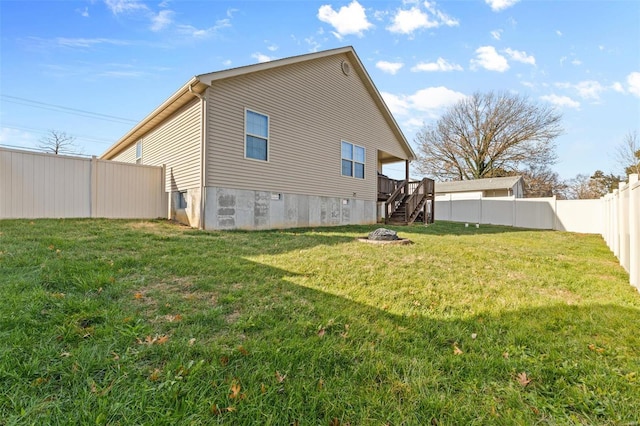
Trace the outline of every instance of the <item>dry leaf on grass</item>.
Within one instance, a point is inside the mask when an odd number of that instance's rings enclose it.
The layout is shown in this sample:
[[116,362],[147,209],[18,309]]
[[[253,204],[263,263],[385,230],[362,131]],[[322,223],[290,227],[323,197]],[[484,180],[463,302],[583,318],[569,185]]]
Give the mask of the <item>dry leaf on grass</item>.
[[229,394],[229,398],[232,399],[238,399],[240,400],[245,398],[246,396],[245,394],[241,394],[240,392],[241,388],[240,384],[236,382],[233,382],[231,386],[231,393]]
[[463,351],[456,345],[453,346],[453,351],[454,355],[459,355],[463,354]]
[[275,376],[276,378],[278,383],[283,383],[285,381],[286,377],[286,375],[283,375],[278,371],[275,372]]
[[235,407],[230,406],[225,408],[220,408],[215,404],[213,404],[210,409],[210,412],[215,415],[220,415],[226,412],[232,412],[236,411]]
[[521,372],[516,376],[516,380],[521,386],[526,387],[532,380],[527,376],[526,372]]

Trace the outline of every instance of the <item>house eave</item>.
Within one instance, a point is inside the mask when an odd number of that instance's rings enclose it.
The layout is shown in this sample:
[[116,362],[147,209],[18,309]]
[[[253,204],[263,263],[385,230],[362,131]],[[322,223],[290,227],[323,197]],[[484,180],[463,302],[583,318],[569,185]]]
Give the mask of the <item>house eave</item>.
[[184,85],[170,97],[140,122],[121,138],[107,149],[100,157],[100,159],[111,159],[129,146],[137,141],[152,129],[195,98],[194,93],[202,94],[208,86],[196,77],[193,77]]

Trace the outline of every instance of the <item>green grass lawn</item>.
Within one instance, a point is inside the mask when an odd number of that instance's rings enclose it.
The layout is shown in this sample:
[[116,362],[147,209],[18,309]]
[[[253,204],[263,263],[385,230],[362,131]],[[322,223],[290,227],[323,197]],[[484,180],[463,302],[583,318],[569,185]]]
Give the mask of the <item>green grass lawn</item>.
[[637,425],[640,420],[640,295],[599,236],[485,226],[475,229],[452,223],[393,228],[415,244],[399,246],[380,246],[356,242],[355,237],[366,235],[374,226],[255,232],[203,232],[160,221],[54,220],[0,220],[0,424],[123,424],[432,425],[540,424]]

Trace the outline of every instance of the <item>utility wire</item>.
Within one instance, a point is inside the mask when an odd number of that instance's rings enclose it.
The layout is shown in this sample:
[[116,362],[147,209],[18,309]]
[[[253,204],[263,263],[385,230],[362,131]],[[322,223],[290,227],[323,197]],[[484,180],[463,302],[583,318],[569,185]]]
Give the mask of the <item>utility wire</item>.
[[127,123],[137,123],[136,120],[104,114],[92,112],[90,111],[62,106],[28,99],[4,94],[0,94],[0,96],[4,102],[8,102],[16,104],[38,108],[71,114],[89,118],[120,123],[124,124]]
[[[34,147],[29,147],[13,145],[5,144],[0,143],[0,147],[14,148],[17,149],[38,152],[50,154],[54,154],[53,153],[46,150]],[[92,157],[92,155],[88,154],[81,153],[75,152],[66,152],[66,151],[59,154],[60,155],[68,155],[88,157]]]
[[[78,139],[82,141],[86,141],[104,145],[111,145],[114,141],[109,139],[97,138],[89,136],[83,135],[78,135],[72,134],[71,136]],[[39,129],[8,124],[3,123],[0,127],[5,128],[16,130],[30,131],[45,135],[49,134],[49,129]]]

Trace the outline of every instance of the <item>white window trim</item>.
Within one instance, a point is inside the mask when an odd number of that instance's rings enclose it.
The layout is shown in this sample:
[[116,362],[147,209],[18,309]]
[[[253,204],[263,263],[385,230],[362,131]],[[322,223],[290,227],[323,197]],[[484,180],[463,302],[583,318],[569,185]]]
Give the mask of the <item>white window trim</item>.
[[[135,163],[138,164],[143,164],[143,147],[142,140],[141,140],[137,142],[135,146]],[[138,146],[140,149],[140,154],[138,157]]]
[[[244,109],[244,132],[243,137],[244,157],[246,160],[255,161],[262,163],[266,163],[270,162],[271,155],[270,154],[270,126],[271,120],[269,115],[246,107]],[[255,137],[260,139],[264,139],[263,135],[259,135],[253,134],[248,132],[247,127],[247,112],[251,112],[257,114],[267,117],[267,135],[266,139],[267,145],[267,159],[265,160],[247,157],[247,142],[246,137],[247,135]]]
[[[340,147],[340,173],[342,177],[344,177],[361,180],[366,180],[366,173],[367,169],[366,164],[366,148],[362,146],[349,142],[345,140],[341,140]],[[355,147],[362,148],[364,151],[364,162],[359,162],[354,159],[350,159],[342,157],[342,143],[350,144],[353,147],[352,152],[353,154],[355,151]],[[342,172],[342,160],[347,160],[352,162],[352,175],[344,175]],[[355,166],[354,168],[355,163],[362,164],[364,167],[364,176],[361,178],[355,176]]]

